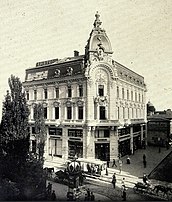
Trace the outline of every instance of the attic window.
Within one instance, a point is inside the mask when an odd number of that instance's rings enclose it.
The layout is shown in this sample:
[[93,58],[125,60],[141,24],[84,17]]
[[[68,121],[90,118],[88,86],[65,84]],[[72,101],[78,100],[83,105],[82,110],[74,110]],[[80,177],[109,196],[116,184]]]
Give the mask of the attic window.
[[68,76],[72,75],[73,71],[73,68],[69,67],[67,69],[67,75],[70,75]]

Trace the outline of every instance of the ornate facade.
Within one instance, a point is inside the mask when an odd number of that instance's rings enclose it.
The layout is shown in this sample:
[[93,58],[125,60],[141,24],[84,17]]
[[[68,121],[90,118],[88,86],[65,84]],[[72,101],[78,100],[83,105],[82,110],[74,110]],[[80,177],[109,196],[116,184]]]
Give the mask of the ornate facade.
[[111,44],[105,30],[101,28],[101,23],[99,14],[97,12],[93,28],[91,32],[85,48],[85,55],[80,55],[76,50],[73,57],[69,57],[62,59],[56,59],[42,62],[38,62],[34,68],[27,69],[24,85],[28,102],[30,109],[31,146],[33,152],[36,144],[34,137],[34,122],[33,118],[34,104],[40,102],[44,104],[44,113],[47,130],[47,138],[45,150],[45,157],[46,161],[65,161],[74,155],[85,158],[93,158],[104,160],[111,160],[118,157],[120,153],[123,156],[132,153],[141,146],[142,140],[146,139],[146,106],[145,101],[146,87],[143,77],[112,59],[112,49]]

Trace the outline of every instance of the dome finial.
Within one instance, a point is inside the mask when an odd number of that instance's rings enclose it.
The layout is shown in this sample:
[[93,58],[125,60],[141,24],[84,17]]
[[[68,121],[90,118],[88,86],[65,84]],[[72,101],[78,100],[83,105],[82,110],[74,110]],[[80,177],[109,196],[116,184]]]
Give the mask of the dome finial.
[[95,28],[99,28],[102,23],[99,18],[100,18],[100,13],[99,15],[98,10],[95,15],[96,18],[93,25],[94,25]]

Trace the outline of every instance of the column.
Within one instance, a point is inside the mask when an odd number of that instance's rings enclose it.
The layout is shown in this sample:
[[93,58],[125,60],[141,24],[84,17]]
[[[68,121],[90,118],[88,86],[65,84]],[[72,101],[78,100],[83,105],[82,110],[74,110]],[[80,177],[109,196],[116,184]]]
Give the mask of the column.
[[87,135],[87,131],[85,127],[83,129],[83,158],[86,158],[87,156],[87,141],[86,143]]
[[94,146],[95,142],[94,144],[93,130],[92,132],[91,127],[87,127],[87,131],[86,144],[86,158],[94,158],[95,156],[95,151]]
[[68,158],[68,129],[64,127],[63,126],[62,139],[62,158],[64,161],[65,162]]
[[134,152],[133,143],[133,126],[130,126],[130,146],[131,154],[135,153]]
[[111,127],[110,134],[110,162],[114,161],[112,160],[114,159],[118,159],[118,127]]

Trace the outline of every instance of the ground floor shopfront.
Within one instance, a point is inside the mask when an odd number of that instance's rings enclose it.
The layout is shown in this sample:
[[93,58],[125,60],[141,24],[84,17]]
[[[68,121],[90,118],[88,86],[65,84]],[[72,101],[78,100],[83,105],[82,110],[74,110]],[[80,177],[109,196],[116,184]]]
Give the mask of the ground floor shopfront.
[[[118,158],[119,156],[123,156],[133,154],[135,150],[136,150],[142,147],[142,143],[146,138],[146,129],[145,124],[139,125],[131,125],[127,127],[102,127],[104,126],[96,127],[71,127],[65,126],[57,127],[52,125],[47,127],[47,137],[45,147],[45,160],[54,161],[58,160],[65,161],[72,158],[73,156],[77,156],[79,158],[86,158],[99,159],[103,161],[111,161]],[[36,153],[36,141],[32,135],[31,142],[31,150]],[[32,128],[32,132],[34,132],[33,125]]]

